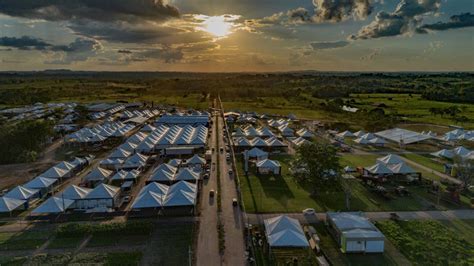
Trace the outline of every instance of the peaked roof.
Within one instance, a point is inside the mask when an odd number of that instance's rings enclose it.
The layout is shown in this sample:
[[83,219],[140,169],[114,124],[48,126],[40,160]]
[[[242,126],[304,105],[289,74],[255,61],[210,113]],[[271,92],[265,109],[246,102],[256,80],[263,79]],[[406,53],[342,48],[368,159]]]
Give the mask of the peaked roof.
[[150,208],[154,208],[161,207],[163,203],[164,199],[165,196],[163,194],[159,194],[152,191],[146,191],[144,192],[139,194],[139,195],[132,205],[132,209]]
[[374,165],[370,167],[366,168],[367,171],[373,174],[392,174],[393,172],[384,164],[379,162]]
[[168,190],[169,190],[169,186],[155,182],[152,182],[142,188],[139,193],[139,195],[140,195],[149,191],[153,192],[157,194],[161,194],[163,195],[167,194]]
[[412,169],[409,165],[403,162],[401,163],[392,165],[389,167],[390,169],[393,173],[402,174],[407,174],[416,173],[416,171]]
[[59,198],[63,197],[67,199],[75,200],[80,199],[84,199],[92,190],[92,189],[81,187],[74,185],[70,185],[63,191],[58,195]]
[[455,155],[461,156],[463,157],[469,154],[470,152],[471,151],[467,149],[462,146],[460,146],[452,150]]
[[174,179],[177,181],[182,181],[180,180],[187,181],[194,181],[199,179],[200,173],[193,170],[189,168],[181,168],[176,175]]
[[355,135],[350,131],[347,130],[343,132],[337,134],[337,136],[342,137],[354,137]]
[[50,197],[38,207],[31,212],[34,213],[59,213],[64,211],[70,207],[74,202],[74,200],[67,199],[63,198],[54,197]]
[[256,164],[260,169],[260,167],[267,168],[276,168],[281,166],[279,162],[274,160],[266,159],[260,161]]
[[49,178],[61,178],[65,176],[69,173],[70,170],[66,169],[64,169],[53,166],[46,171],[39,176],[41,176]]
[[112,176],[111,180],[136,180],[140,172],[136,170],[127,171],[121,170],[116,173],[116,174]]
[[444,157],[450,159],[454,157],[454,153],[450,150],[444,149],[441,150],[430,154],[433,156],[438,157]]
[[270,246],[290,247],[295,246],[299,247],[310,246],[298,221],[285,215],[281,215],[276,217],[264,220],[265,230]]
[[35,189],[47,188],[51,186],[58,181],[57,180],[57,179],[50,178],[46,178],[41,176],[38,176],[24,185],[24,187],[28,188]]
[[5,212],[9,212],[14,210],[22,205],[27,201],[19,199],[4,197],[0,197],[0,213]]
[[194,205],[196,200],[196,193],[194,193],[182,190],[170,190],[170,191],[165,200],[164,205],[165,206],[187,206]]
[[377,158],[377,161],[386,164],[396,164],[403,163],[404,161],[400,156],[393,154],[389,154],[383,157]]
[[251,157],[259,157],[268,156],[268,153],[256,147],[253,148],[247,152],[248,156]]
[[98,168],[93,169],[84,179],[88,181],[101,181],[109,177],[110,177],[113,172],[100,167],[96,167]]
[[86,197],[86,199],[107,199],[114,198],[116,194],[120,191],[120,188],[113,186],[105,184],[100,184],[100,185],[93,189]]
[[34,196],[38,193],[39,190],[37,189],[32,189],[21,186],[17,186],[6,194],[5,193],[5,197],[23,200],[27,200]]
[[61,162],[55,165],[56,168],[65,169],[63,170],[69,171],[75,168],[75,166],[71,163],[64,161]]
[[201,157],[196,154],[194,156],[187,160],[187,163],[190,164],[205,164],[206,162],[206,160],[205,159]]

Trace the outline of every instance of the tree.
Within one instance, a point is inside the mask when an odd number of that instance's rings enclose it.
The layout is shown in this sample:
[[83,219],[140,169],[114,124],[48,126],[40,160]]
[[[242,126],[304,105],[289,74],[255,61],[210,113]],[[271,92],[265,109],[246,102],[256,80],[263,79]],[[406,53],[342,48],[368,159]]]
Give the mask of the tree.
[[463,182],[463,189],[464,189],[468,188],[474,184],[474,159],[472,159],[462,158],[458,156],[454,158],[454,162],[456,166],[456,174],[459,180]]
[[297,148],[296,155],[291,164],[296,179],[300,182],[311,186],[313,196],[320,188],[334,185],[338,183],[336,178],[341,172],[341,168],[336,150],[332,145],[324,143],[307,143],[309,144],[304,144]]

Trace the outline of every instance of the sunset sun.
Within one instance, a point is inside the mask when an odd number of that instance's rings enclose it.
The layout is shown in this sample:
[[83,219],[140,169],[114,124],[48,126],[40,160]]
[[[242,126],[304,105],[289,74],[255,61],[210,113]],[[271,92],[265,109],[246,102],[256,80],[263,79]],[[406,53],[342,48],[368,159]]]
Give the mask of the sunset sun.
[[199,27],[199,29],[209,33],[217,38],[222,38],[226,37],[231,34],[233,30],[235,25],[234,20],[238,17],[234,16],[225,15],[217,16],[206,16],[202,15],[198,17],[203,20],[202,21]]

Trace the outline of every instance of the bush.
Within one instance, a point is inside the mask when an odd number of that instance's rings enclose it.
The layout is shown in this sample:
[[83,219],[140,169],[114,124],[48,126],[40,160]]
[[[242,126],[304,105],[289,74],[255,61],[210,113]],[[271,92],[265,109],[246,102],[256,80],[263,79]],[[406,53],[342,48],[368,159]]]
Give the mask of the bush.
[[76,237],[85,236],[89,234],[100,235],[120,234],[121,235],[142,235],[151,233],[153,229],[153,223],[149,221],[132,221],[134,222],[118,223],[95,224],[75,223],[71,223],[63,225],[58,228],[56,233],[58,237]]

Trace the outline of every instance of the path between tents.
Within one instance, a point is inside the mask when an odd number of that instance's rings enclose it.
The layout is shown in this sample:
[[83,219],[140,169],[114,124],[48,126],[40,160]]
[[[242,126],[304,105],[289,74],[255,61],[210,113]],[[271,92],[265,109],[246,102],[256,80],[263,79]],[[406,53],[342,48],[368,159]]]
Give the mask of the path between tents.
[[[468,209],[463,209],[459,210],[435,211],[404,211],[382,212],[364,212],[366,217],[372,220],[385,220],[390,219],[392,213],[396,213],[402,220],[422,220],[426,219],[439,220],[466,219],[470,220],[474,218],[474,210]],[[305,215],[302,213],[281,213],[263,214],[245,213],[246,220],[251,224],[263,224],[263,220],[281,215],[285,215],[297,219],[303,224],[314,223],[320,221],[325,221],[326,217],[326,213],[316,213],[316,215]]]

